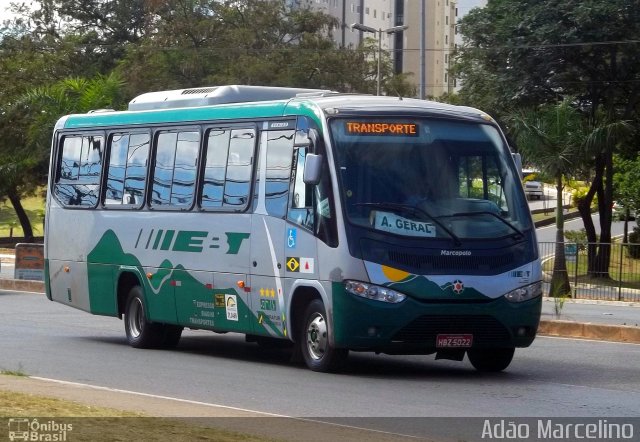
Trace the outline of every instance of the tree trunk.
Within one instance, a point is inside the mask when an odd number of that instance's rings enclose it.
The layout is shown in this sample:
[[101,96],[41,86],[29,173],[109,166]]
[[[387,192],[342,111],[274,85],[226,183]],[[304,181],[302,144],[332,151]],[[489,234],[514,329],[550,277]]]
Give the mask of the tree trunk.
[[552,276],[549,296],[556,297],[571,296],[571,289],[566,264],[564,237],[564,217],[562,203],[562,192],[563,188],[562,179],[562,174],[556,178],[557,203],[556,212],[556,242],[553,271]]
[[611,224],[613,197],[613,156],[611,148],[608,147],[604,154],[604,173],[606,177],[603,181],[603,185],[601,190],[598,194],[598,202],[600,218],[600,237],[598,246],[598,250],[592,271],[590,273],[590,277],[610,279],[609,270],[611,255]]
[[34,242],[33,232],[30,221],[21,203],[20,197],[18,193],[16,188],[12,186],[8,190],[7,195],[15,211],[20,223],[24,233],[25,242]]

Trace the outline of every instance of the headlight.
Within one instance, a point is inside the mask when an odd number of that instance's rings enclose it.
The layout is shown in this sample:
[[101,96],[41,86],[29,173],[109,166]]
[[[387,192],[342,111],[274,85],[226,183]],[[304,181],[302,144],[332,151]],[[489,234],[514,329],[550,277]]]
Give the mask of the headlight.
[[511,302],[521,302],[529,300],[542,295],[542,282],[540,281],[533,284],[523,287],[514,290],[504,295],[506,299]]
[[375,285],[356,281],[347,281],[345,283],[345,287],[348,292],[361,297],[389,303],[400,303],[406,299],[406,295],[385,287]]

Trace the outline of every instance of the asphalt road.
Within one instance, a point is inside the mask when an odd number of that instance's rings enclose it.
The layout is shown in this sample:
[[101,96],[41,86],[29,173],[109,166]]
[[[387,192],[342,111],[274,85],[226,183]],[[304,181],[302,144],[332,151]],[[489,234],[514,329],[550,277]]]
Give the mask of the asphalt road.
[[[556,228],[555,224],[552,225],[536,229],[537,238],[539,243],[555,242]],[[584,224],[581,218],[576,218],[574,219],[565,221],[564,228],[565,231],[574,230],[579,230],[583,228]],[[624,222],[618,221],[614,221],[611,228],[612,236],[622,235],[624,231]],[[599,215],[595,213],[592,217],[597,234],[600,232]],[[634,221],[629,221],[629,232],[633,231],[633,227],[636,225]]]
[[284,350],[264,350],[253,344],[246,344],[242,335],[187,331],[177,349],[172,351],[132,349],[126,344],[122,322],[116,319],[94,316],[49,301],[41,295],[0,291],[0,369],[22,371],[30,375],[186,399],[290,416],[326,418],[337,417],[375,417],[474,416],[523,417],[543,416],[626,417],[637,416],[640,403],[640,345],[547,338],[538,338],[530,348],[518,350],[513,363],[505,373],[478,374],[468,362],[435,361],[433,356],[391,356],[353,353],[343,374],[319,374],[289,363],[289,353]]

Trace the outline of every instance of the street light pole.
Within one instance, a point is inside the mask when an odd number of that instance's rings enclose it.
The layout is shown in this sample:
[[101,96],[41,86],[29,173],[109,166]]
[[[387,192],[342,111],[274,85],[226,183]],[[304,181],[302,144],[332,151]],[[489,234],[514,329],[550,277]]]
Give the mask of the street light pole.
[[383,30],[379,29],[378,34],[378,44],[377,65],[377,96],[381,96],[381,56],[382,52],[381,43],[381,37],[382,31]]
[[397,33],[402,32],[408,28],[408,25],[396,26],[384,30],[380,28],[376,29],[359,23],[354,23],[350,25],[351,30],[357,30],[370,33],[377,34],[378,43],[377,66],[377,96],[381,95],[381,61],[382,49],[381,40],[383,32],[389,35]]

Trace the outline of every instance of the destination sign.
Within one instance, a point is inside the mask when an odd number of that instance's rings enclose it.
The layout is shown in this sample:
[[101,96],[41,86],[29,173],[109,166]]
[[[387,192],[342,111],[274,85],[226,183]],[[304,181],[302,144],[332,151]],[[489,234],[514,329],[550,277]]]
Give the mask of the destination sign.
[[372,224],[375,229],[407,236],[430,237],[436,237],[436,230],[434,224],[410,220],[391,213],[379,211],[372,211]]
[[417,123],[378,122],[346,121],[346,133],[352,135],[380,135],[403,136],[410,136],[415,137],[419,135],[419,127]]

